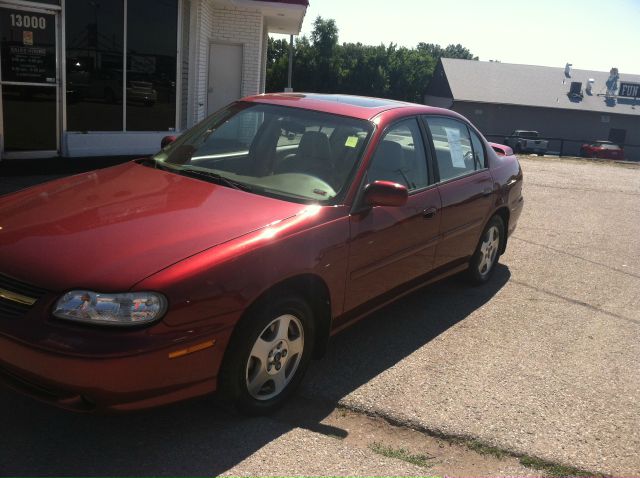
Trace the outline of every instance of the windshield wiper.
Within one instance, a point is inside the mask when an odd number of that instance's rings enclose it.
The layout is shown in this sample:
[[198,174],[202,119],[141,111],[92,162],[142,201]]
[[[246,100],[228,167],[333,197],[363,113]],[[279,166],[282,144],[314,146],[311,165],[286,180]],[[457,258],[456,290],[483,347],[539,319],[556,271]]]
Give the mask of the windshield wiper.
[[175,169],[164,166],[162,162],[152,157],[148,157],[135,161],[139,164],[140,164],[167,171],[175,171]]
[[181,174],[194,176],[206,179],[216,183],[225,185],[243,191],[252,192],[253,188],[243,183],[238,182],[214,172],[209,171],[205,171],[187,168],[183,168],[177,171]]

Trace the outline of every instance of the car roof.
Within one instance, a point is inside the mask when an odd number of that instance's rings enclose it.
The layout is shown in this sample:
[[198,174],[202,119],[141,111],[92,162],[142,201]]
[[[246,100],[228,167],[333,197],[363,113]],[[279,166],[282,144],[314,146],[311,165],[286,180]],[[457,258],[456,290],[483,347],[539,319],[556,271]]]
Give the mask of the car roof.
[[241,101],[253,102],[295,107],[352,117],[360,119],[370,120],[382,113],[389,111],[404,112],[408,114],[442,114],[454,117],[460,116],[449,110],[428,106],[394,100],[351,95],[337,94],[302,93],[270,93],[243,98]]

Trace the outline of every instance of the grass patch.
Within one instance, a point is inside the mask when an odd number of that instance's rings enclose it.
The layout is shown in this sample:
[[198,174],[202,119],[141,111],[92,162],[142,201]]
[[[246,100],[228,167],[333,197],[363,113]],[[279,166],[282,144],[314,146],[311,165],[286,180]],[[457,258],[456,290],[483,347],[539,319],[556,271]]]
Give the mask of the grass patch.
[[521,465],[545,472],[552,476],[563,477],[599,477],[604,475],[590,473],[573,467],[556,464],[545,461],[538,458],[527,456],[522,456],[519,460]]
[[383,456],[397,459],[422,467],[429,467],[431,466],[430,462],[434,457],[422,454],[413,454],[403,448],[395,448],[389,447],[377,442],[375,442],[368,446],[374,452]]
[[503,450],[499,448],[488,445],[476,440],[459,438],[448,438],[447,441],[452,444],[463,446],[470,450],[482,455],[489,455],[499,459],[510,457],[515,457],[519,459],[520,464],[529,468],[545,472],[546,475],[557,477],[585,477],[602,478],[604,475],[596,473],[592,473],[574,467],[562,465],[546,461],[538,458],[525,455],[523,456]]
[[479,441],[471,439],[461,440],[458,444],[462,445],[475,452],[482,455],[489,455],[501,459],[510,455],[508,453],[496,447],[491,446],[483,443]]

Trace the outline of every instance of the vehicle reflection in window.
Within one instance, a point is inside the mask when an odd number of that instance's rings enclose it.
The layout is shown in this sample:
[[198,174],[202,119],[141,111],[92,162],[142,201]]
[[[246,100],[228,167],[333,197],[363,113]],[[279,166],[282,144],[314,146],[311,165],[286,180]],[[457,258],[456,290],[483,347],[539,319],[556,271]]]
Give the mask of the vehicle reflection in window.
[[175,129],[176,101],[176,77],[178,0],[129,0],[127,4],[127,92],[126,127],[128,131],[171,131]]
[[114,0],[107,2],[99,2],[88,0],[66,0],[65,8],[66,18],[67,110],[67,123],[69,131],[119,131],[123,129],[122,81],[123,73],[124,1]]

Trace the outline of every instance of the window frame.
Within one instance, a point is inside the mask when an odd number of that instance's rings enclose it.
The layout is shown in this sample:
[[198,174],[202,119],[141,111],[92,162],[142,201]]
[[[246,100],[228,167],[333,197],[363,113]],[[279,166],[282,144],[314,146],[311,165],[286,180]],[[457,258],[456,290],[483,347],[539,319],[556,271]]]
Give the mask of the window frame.
[[[435,184],[445,184],[459,179],[468,177],[485,171],[489,169],[489,157],[487,153],[487,149],[481,134],[467,122],[457,118],[446,115],[436,114],[421,114],[420,120],[429,139],[429,144],[435,174],[436,172]],[[479,169],[475,169],[464,174],[443,180],[440,176],[440,171],[438,166],[436,153],[432,135],[428,123],[428,118],[441,118],[453,121],[465,126],[469,135],[469,140],[472,154],[476,154],[471,137],[471,133],[475,133],[479,140],[483,149],[484,157],[484,163],[483,167]]]
[[[426,146],[427,139],[424,136],[424,132],[417,115],[411,115],[396,120],[392,123],[388,124],[381,133],[380,138],[376,145],[374,150],[371,155],[371,158],[366,167],[365,174],[363,177],[363,182],[365,181],[367,173],[373,162],[376,153],[381,143],[389,132],[391,130],[402,122],[412,120],[416,121],[424,154],[425,163],[427,171],[427,185],[423,187],[407,191],[409,196],[416,194],[430,188],[434,185],[434,180],[431,162]],[[362,190],[368,184],[364,184],[360,186]]]
[[68,115],[67,111],[68,103],[66,92],[67,73],[66,69],[67,57],[67,26],[66,11],[67,5],[61,0],[57,7],[54,5],[50,6],[60,10],[62,26],[62,40],[59,47],[63,58],[61,77],[63,93],[61,100],[63,107],[63,131],[74,133],[129,133],[133,134],[144,133],[173,133],[182,131],[182,93],[183,81],[182,74],[183,50],[182,46],[184,11],[184,0],[177,0],[176,31],[176,73],[175,77],[174,126],[166,130],[135,130],[127,129],[127,73],[128,43],[128,0],[123,0],[123,34],[121,38],[122,42],[122,65],[123,71],[121,76],[122,84],[122,128],[113,130],[83,130],[69,129],[67,125]]
[[483,155],[483,167],[475,171],[480,171],[484,170],[489,169],[488,163],[488,159],[487,150],[484,143],[482,135],[474,128],[472,128],[470,124],[466,124],[469,131],[472,151],[475,158],[475,148],[473,144],[473,139],[470,135],[474,134],[478,140],[481,146]]

